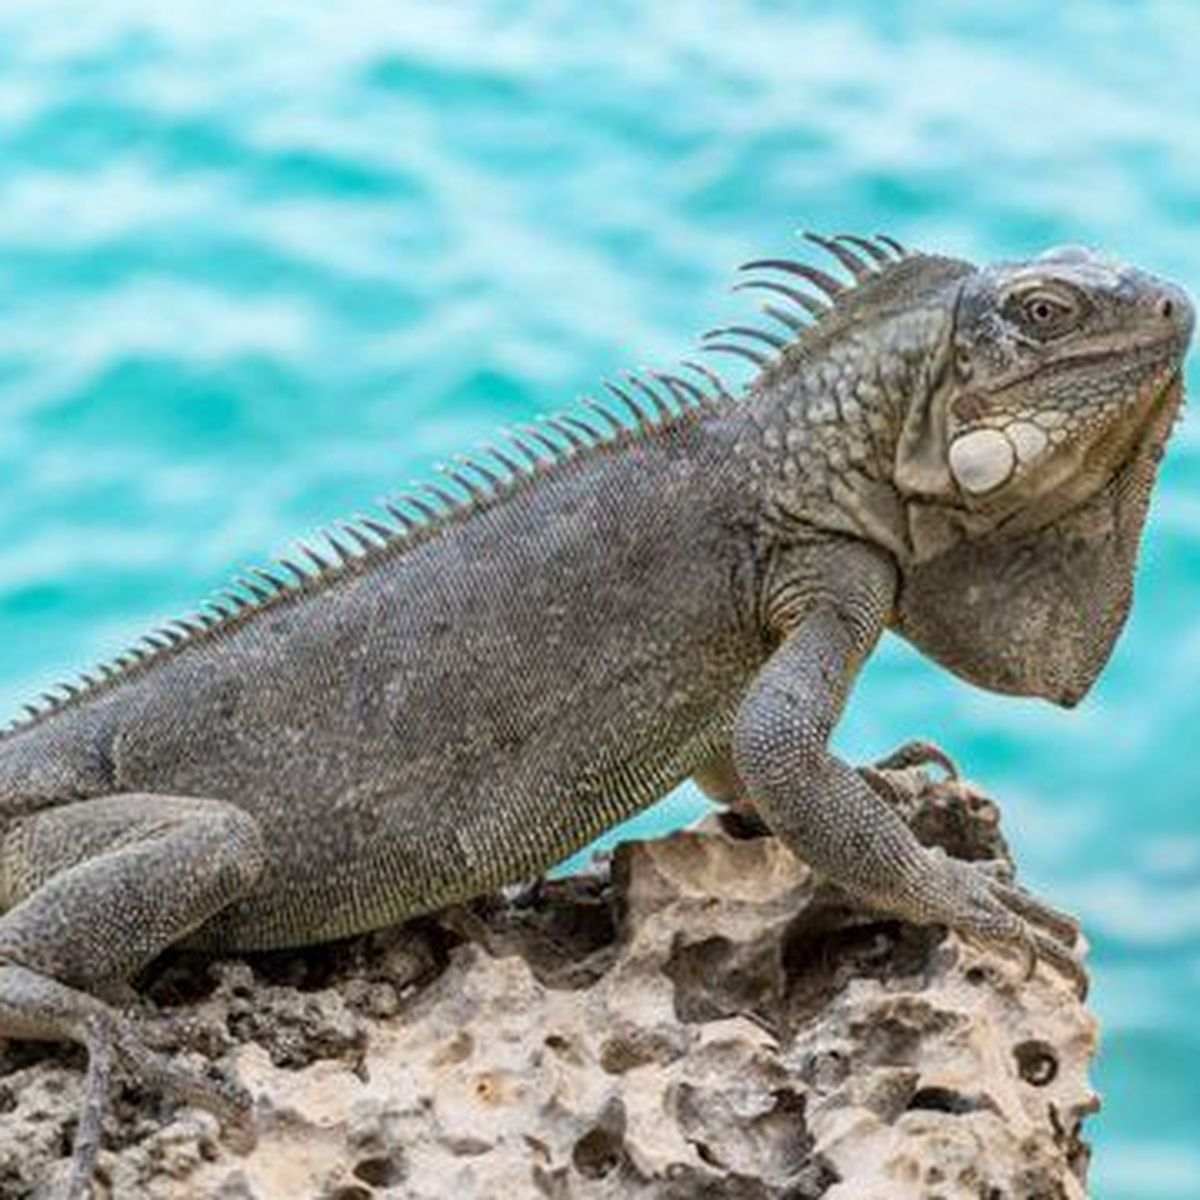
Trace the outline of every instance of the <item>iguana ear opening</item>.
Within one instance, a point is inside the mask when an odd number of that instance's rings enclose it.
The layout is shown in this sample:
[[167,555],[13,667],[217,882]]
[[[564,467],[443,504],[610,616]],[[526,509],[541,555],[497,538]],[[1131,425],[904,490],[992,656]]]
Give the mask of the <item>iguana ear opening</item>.
[[949,467],[949,450],[947,434],[947,410],[950,388],[944,386],[919,389],[907,413],[897,442],[894,481],[901,494],[910,497],[946,498],[956,493],[956,486]]

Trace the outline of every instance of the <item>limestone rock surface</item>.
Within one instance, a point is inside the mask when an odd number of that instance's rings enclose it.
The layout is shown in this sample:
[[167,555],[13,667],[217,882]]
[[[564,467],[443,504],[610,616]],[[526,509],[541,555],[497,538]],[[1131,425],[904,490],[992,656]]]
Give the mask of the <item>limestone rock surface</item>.
[[[215,1070],[234,1071],[256,1096],[257,1145],[233,1147],[207,1113],[172,1107],[132,1081],[116,1088],[95,1194],[101,1197],[364,1200],[690,1198],[745,1200],[1080,1200],[1088,1156],[1081,1125],[1096,1104],[1086,1073],[1096,1045],[1095,1023],[1068,983],[1044,967],[1026,981],[1018,963],[984,952],[940,929],[912,927],[868,913],[813,875],[777,842],[711,818],[699,829],[621,847],[603,869],[335,946],[221,961],[175,956],[156,964],[142,984],[147,1023],[161,1043]],[[11,1043],[0,1054],[0,1197],[36,1197],[61,1171],[81,1096],[83,1056],[70,1048]],[[970,790],[909,773],[910,789],[897,796],[922,838],[967,859],[1004,857],[994,805]]]

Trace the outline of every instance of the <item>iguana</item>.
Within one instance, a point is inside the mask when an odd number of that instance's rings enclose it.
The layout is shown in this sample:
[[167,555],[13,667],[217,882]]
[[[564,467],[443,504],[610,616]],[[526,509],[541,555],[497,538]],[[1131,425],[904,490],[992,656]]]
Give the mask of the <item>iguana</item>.
[[835,274],[798,259],[752,261],[741,286],[767,293],[771,329],[737,324],[707,335],[707,347],[751,360],[757,375],[738,395],[699,363],[607,384],[612,403],[587,402],[445,470],[447,477],[242,580],[201,614],[175,623],[33,710],[0,738],[0,1037],[77,1040],[89,1051],[88,1081],[68,1190],[87,1191],[113,1062],[173,1094],[235,1116],[247,1105],[241,1089],[197,1077],[152,1050],[111,998],[144,964],[175,943],[219,952],[297,946],[369,930],[534,876],[690,776],[719,798],[750,805],[794,853],[876,910],[1013,948],[1078,978],[1072,922],[990,872],[924,849],[886,800],[887,787],[832,755],[826,745],[860,665],[888,628],[954,672],[986,688],[1075,705],[1104,665],[1129,609],[1137,547],[1158,462],[1179,409],[1193,309],[1178,287],[1075,247],[981,269],[953,258],[910,252],[889,237],[807,236],[840,263]]

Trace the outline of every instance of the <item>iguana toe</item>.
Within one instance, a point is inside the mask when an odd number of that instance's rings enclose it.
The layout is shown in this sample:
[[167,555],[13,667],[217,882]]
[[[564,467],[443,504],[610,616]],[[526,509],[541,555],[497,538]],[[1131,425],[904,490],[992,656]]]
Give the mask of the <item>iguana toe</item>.
[[1002,857],[992,859],[971,860],[970,865],[976,871],[985,875],[995,883],[1005,885],[1011,884],[1016,876],[1012,863]]
[[927,784],[927,778],[922,770],[908,768],[881,768],[877,765],[856,767],[857,773],[872,790],[894,809],[902,811],[907,803],[917,798]]
[[88,1062],[83,1105],[77,1128],[67,1180],[63,1193],[65,1200],[87,1200],[100,1147],[103,1119],[109,1103],[113,1054],[113,1024],[100,1015],[94,1015],[85,1022]]
[[181,1103],[206,1109],[219,1119],[227,1130],[243,1140],[250,1121],[253,1104],[249,1091],[237,1081],[208,1074],[192,1068],[149,1048],[139,1029],[126,1019],[120,1019],[114,1028],[113,1049],[123,1068],[140,1081],[148,1084]]
[[929,864],[935,864],[938,877],[928,888],[925,920],[946,924],[969,939],[990,948],[1019,953],[1025,965],[1024,978],[1031,978],[1040,962],[1044,962],[1067,977],[1081,998],[1086,997],[1088,980],[1074,948],[1078,938],[1078,925],[1072,918],[1040,902],[1021,889],[996,879],[992,863],[982,864],[952,859],[936,848],[929,852]]
[[914,767],[938,766],[942,768],[950,780],[960,779],[960,772],[950,755],[931,741],[915,739],[906,742],[872,764],[875,771],[891,771]]
[[1023,889],[1009,882],[995,880],[992,885],[993,892],[999,900],[1015,913],[1043,931],[1057,942],[1069,949],[1077,944],[1080,933],[1079,923],[1071,916],[1039,900]]
[[1086,999],[1089,989],[1089,979],[1078,957],[1056,941],[1035,930],[1032,935],[1037,960],[1044,961],[1062,974],[1071,982],[1080,1001]]

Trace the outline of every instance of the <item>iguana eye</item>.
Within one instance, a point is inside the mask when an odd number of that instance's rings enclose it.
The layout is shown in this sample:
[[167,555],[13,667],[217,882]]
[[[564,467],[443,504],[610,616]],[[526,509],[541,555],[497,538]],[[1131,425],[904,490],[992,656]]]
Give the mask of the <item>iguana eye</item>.
[[1065,311],[1063,307],[1045,297],[1036,297],[1026,302],[1026,312],[1032,323],[1039,324],[1047,324],[1053,321]]
[[1022,322],[1030,331],[1042,337],[1055,335],[1064,332],[1075,323],[1080,313],[1080,308],[1067,297],[1044,291],[1035,291],[1020,298],[1019,312]]

